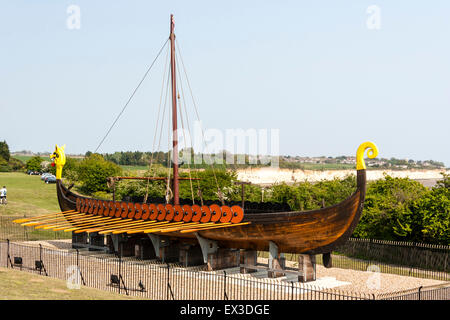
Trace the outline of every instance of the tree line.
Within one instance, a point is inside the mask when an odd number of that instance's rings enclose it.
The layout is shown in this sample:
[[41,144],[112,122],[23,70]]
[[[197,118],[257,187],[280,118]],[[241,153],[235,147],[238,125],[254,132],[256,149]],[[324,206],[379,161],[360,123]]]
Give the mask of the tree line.
[[22,169],[26,166],[25,165],[22,161],[11,156],[10,152],[9,147],[6,141],[0,141],[0,172],[4,172],[17,171]]

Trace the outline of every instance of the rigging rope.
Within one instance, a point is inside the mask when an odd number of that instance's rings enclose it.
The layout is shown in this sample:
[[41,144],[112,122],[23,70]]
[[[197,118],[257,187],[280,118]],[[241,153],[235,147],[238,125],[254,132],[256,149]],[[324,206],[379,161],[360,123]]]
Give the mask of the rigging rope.
[[[202,207],[203,205],[203,199],[201,190],[200,185],[198,171],[197,173],[198,168],[196,163],[195,162],[195,151],[193,147],[193,145],[192,138],[190,138],[190,144],[191,150],[193,154],[190,158],[191,161],[194,157],[194,161],[193,163],[195,170],[194,169],[194,173],[197,179],[197,195],[199,196]],[[179,69],[181,68],[178,68],[179,75],[180,81],[180,86],[182,94],[183,104],[186,120],[189,136],[192,137],[192,135],[191,129],[189,123],[189,118],[186,105],[187,105],[184,93],[183,85],[181,80],[182,78]],[[193,199],[194,199],[192,181],[191,184],[191,190]],[[190,166],[188,162],[189,177],[191,178],[190,171]],[[181,115],[182,117],[182,111],[184,110],[180,110]],[[177,61],[178,63],[178,58]]]
[[[177,49],[176,55],[179,51],[179,54],[185,76],[189,89],[192,100],[195,110],[197,116],[197,120],[200,121],[199,113],[198,110],[192,91],[186,69],[184,63],[179,45],[177,39],[175,39],[175,43],[178,50]],[[212,163],[212,169],[217,188],[217,195],[219,199],[222,203],[223,206],[224,204],[223,194],[222,192],[218,183],[218,182],[214,166],[214,163]],[[203,142],[206,147],[206,143],[204,139],[204,131],[202,127],[201,129]]]
[[[167,154],[168,168],[167,189],[166,187],[166,203],[169,203],[170,199],[170,195],[172,192],[170,187],[170,183],[171,171],[172,163],[170,155],[170,125],[168,125],[168,150]],[[169,106],[168,111],[168,124],[170,121],[171,109]]]
[[[167,45],[166,60],[165,58],[166,63],[165,63],[163,75],[161,89],[159,104],[158,109],[158,113],[157,117],[155,130],[153,140],[151,156],[148,171],[151,176],[151,172],[155,150],[155,146],[159,125],[160,113],[162,104],[162,100],[164,91],[164,86],[166,75],[167,68],[168,64],[169,48]],[[148,198],[149,183],[150,179],[147,180],[146,188],[146,192],[144,198],[144,203],[146,203]],[[161,120],[161,128],[163,125],[164,119],[164,115]],[[155,172],[153,177],[157,176],[156,175],[156,170]],[[168,87],[168,82],[167,85]],[[159,143],[160,145],[160,140]]]
[[[162,133],[164,128],[164,121],[166,110],[168,96],[170,80],[170,72],[167,72],[167,78],[165,90],[164,100],[163,111],[161,119],[161,123],[159,135],[158,144],[157,150],[160,150],[162,137]],[[155,178],[157,173],[156,169],[153,174],[153,178]],[[164,92],[164,78],[163,80],[162,93]],[[148,184],[147,187],[148,189]]]
[[[180,100],[180,96],[178,94],[178,99],[180,107],[179,114],[180,112],[181,125],[184,139],[185,145],[185,149],[187,149],[186,140],[185,128],[184,127],[183,113],[182,111],[183,105]],[[190,162],[189,160],[187,164],[188,166],[188,172],[190,185],[191,191],[192,201],[194,205],[195,203],[195,199],[193,190],[191,173],[190,168]],[[184,101],[184,97],[181,82],[180,80],[180,85],[181,91],[183,98],[183,103]]]
[[103,138],[95,150],[94,153],[96,153],[109,134],[116,123],[125,110],[137,91],[145,79],[163,50],[166,45],[167,44],[169,39],[167,39],[159,51],[157,55],[145,73],[141,80],[136,87],[126,103],[119,114],[116,118]]

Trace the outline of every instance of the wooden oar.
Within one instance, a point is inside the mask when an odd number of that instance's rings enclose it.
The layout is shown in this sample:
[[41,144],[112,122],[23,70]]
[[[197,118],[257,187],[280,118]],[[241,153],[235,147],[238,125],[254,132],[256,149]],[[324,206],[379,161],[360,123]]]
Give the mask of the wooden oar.
[[[62,226],[56,227],[58,228],[53,228],[53,231],[59,231],[67,229],[67,227],[78,227],[76,228],[87,227],[93,225],[97,225],[95,224],[99,222],[97,221],[88,221],[90,222],[85,222],[79,223],[77,222],[70,225]],[[104,221],[106,224],[106,222],[115,221],[119,220],[121,218],[117,218],[113,219],[110,217],[105,217],[103,218],[108,218],[110,219],[101,220]]]
[[[145,230],[149,228],[144,226],[146,228],[143,228],[141,227],[134,230],[130,230],[126,232],[129,234],[141,233]],[[163,221],[158,224],[166,224],[171,222],[168,221]],[[174,224],[176,224],[174,223],[179,224],[183,222],[173,222]]]
[[32,225],[36,223],[39,223],[49,221],[71,217],[76,216],[82,214],[76,211],[72,211],[74,212],[63,214],[54,214],[53,217],[47,217],[40,220],[41,219],[35,219],[32,221],[21,223],[22,226],[27,226]]
[[[102,231],[106,225],[104,224],[97,224],[95,225],[90,227],[84,228],[78,229],[80,230],[75,230],[74,233],[88,232],[89,233],[91,232]],[[113,223],[114,227],[116,225],[122,224],[125,222],[133,222],[133,220],[131,219],[122,219],[119,221],[117,221]]]
[[139,233],[139,231],[144,230],[150,226],[163,225],[169,223],[169,221],[163,221],[159,222],[156,222],[152,224],[146,225],[142,225],[127,227],[113,231],[112,234],[130,233],[131,232],[135,233]]
[[35,220],[30,222],[22,223],[21,226],[33,226],[45,223],[51,223],[56,222],[61,220],[65,220],[69,218],[71,219],[75,219],[86,215],[84,213],[76,212],[56,216],[52,218],[47,218],[40,220]]
[[[129,234],[142,233],[143,233],[147,230],[148,230],[163,228],[167,227],[176,228],[174,227],[186,223],[182,221],[178,222],[162,221],[163,222],[156,223],[152,225],[148,226],[144,226],[144,228],[141,226],[130,229],[125,229],[118,232],[117,233],[123,233],[125,232]],[[116,232],[113,232],[113,234],[116,234]],[[150,229],[148,228],[151,227]]]
[[13,220],[14,223],[21,223],[31,221],[52,215],[62,214],[72,212],[76,210],[69,210],[67,211],[60,212],[49,214],[48,214],[40,216],[32,217],[28,218],[24,218]]
[[66,229],[69,227],[79,227],[86,226],[97,223],[100,221],[107,222],[112,221],[111,217],[103,217],[96,220],[89,220],[78,222],[70,222],[66,224],[61,224],[53,227],[52,230],[54,231],[58,231]]
[[[182,225],[180,226],[171,228],[167,228],[161,229],[158,232],[164,233],[178,231],[186,229],[192,229],[193,227],[193,225]],[[217,225],[217,223],[211,222],[207,223],[201,223],[202,227],[212,226],[213,225]],[[200,228],[200,223],[199,226]]]
[[157,220],[152,220],[150,221],[142,221],[135,223],[126,224],[117,226],[111,228],[107,228],[103,230],[100,231],[99,234],[103,234],[108,233],[119,230],[119,229],[123,229],[135,227],[140,227],[150,225],[155,223],[156,221]]
[[122,222],[117,224],[113,226],[107,226],[99,225],[90,229],[85,231],[85,232],[89,233],[115,229],[123,227],[128,226],[145,223],[150,223],[154,221],[154,220],[149,221],[141,220],[133,220],[129,219],[132,221]]
[[238,223],[234,224],[230,223],[221,223],[220,225],[209,227],[211,228],[198,228],[181,230],[180,233],[187,233],[213,229],[219,228],[232,227],[246,225],[250,224],[252,222],[246,222],[242,223]]
[[76,224],[81,224],[85,223],[94,222],[104,221],[110,219],[110,217],[103,217],[98,216],[94,217],[86,218],[74,221],[62,223],[56,223],[58,224],[39,226],[35,227],[36,229],[38,228],[42,228],[45,230],[62,227],[67,227],[72,226]]
[[[96,223],[91,223],[90,225],[84,226],[78,226],[67,229],[64,229],[64,232],[69,232],[79,230],[85,230],[93,228],[98,226],[98,224]],[[121,218],[115,218],[101,225],[105,226],[108,225],[112,225],[123,222],[125,220]],[[128,221],[132,219],[126,219]]]
[[[172,228],[173,225],[169,225],[161,227],[160,227],[148,229],[143,232],[146,233],[152,233],[159,232],[159,230],[163,230],[168,228]],[[191,226],[201,224],[198,222],[191,222],[187,223],[185,222],[181,225],[186,226]]]
[[103,218],[102,216],[82,215],[84,216],[79,215],[81,216],[71,217],[69,222],[67,219],[62,219],[55,221],[48,221],[44,222],[43,221],[41,225],[35,227],[35,229],[45,228],[47,226],[54,225],[56,226],[69,224],[77,222],[81,222],[93,220],[97,220]]

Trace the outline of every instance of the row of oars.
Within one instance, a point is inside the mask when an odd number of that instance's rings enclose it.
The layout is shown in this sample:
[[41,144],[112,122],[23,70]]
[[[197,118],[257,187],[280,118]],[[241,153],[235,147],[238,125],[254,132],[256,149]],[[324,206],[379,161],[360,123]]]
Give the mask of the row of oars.
[[85,232],[90,233],[98,232],[100,234],[117,234],[126,233],[130,234],[141,233],[161,233],[176,232],[185,233],[201,231],[212,229],[247,225],[251,222],[235,223],[229,223],[211,222],[207,223],[178,221],[178,222],[151,220],[138,220],[99,216],[95,216],[78,212],[74,210],[70,210],[62,212],[35,217],[14,220],[15,223],[19,223],[23,226],[33,226],[37,229],[49,230],[79,233]]

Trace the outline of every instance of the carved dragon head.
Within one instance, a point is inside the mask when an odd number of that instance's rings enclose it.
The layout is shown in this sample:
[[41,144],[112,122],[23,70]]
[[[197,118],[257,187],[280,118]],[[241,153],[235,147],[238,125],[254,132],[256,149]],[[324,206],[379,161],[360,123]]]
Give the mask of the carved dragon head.
[[56,166],[56,179],[61,179],[63,166],[65,165],[66,161],[66,157],[64,152],[65,146],[65,145],[59,148],[57,144],[55,147],[55,151],[50,155],[50,157],[53,161],[52,166]]

